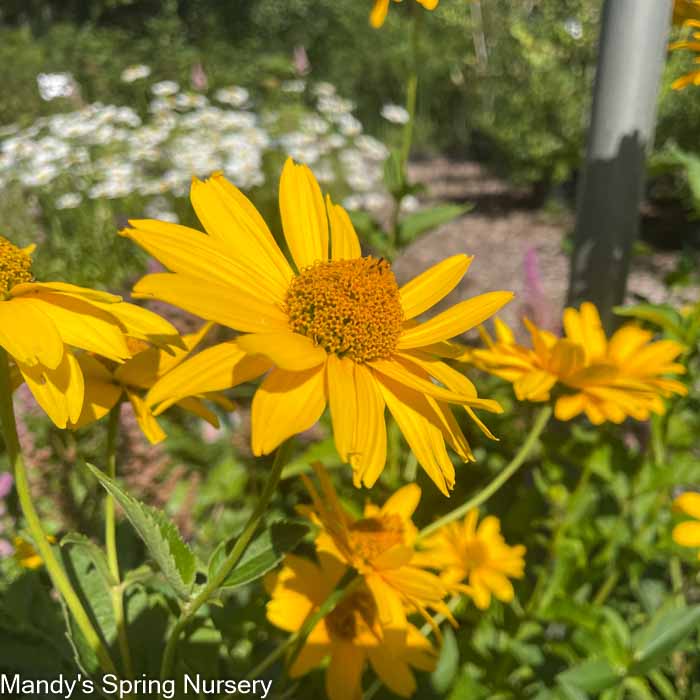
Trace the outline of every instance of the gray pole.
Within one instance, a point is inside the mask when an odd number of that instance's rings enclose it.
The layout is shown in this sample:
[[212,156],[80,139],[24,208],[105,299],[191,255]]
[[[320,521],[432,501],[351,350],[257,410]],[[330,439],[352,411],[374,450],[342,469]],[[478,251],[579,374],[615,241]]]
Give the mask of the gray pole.
[[643,193],[646,152],[653,139],[657,96],[666,54],[673,0],[604,0],[597,69],[586,158],[579,187],[568,300],[574,306],[587,299],[598,305],[604,325],[609,329],[613,324],[612,306],[623,302],[632,248],[639,230],[639,207]]

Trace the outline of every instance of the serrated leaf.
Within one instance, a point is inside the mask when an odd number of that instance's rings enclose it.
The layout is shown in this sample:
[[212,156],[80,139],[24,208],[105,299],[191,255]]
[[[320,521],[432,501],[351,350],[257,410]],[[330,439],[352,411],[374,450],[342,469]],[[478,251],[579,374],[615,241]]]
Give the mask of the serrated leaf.
[[451,204],[446,204],[422,210],[406,216],[402,220],[399,225],[400,240],[403,244],[410,242],[425,232],[447,223],[462,215],[474,207],[470,204],[461,205]]
[[150,555],[158,566],[171,587],[180,598],[188,600],[195,577],[197,565],[195,556],[188,546],[182,539],[175,525],[160,510],[141,503],[127,493],[111,479],[91,464],[87,466],[103,486],[121,506],[132,525],[145,544]]
[[576,689],[588,693],[597,693],[614,686],[622,680],[625,675],[613,667],[607,659],[595,658],[589,659],[578,665],[559,674],[556,679],[563,687]]
[[68,545],[81,549],[90,559],[98,572],[108,586],[116,586],[118,582],[114,578],[111,574],[105,552],[95,543],[84,535],[76,532],[70,532],[63,537],[60,543],[62,547]]
[[700,605],[689,608],[685,607],[675,608],[656,616],[635,635],[633,664],[630,670],[635,674],[645,673],[656,666],[671,652],[680,645],[691,632],[700,626]]
[[[230,590],[254,581],[269,572],[281,562],[285,554],[293,550],[308,532],[308,526],[304,524],[290,521],[282,521],[273,524],[250,543],[236,567],[227,576],[220,588]],[[227,547],[222,544],[213,553],[209,563],[209,578],[216,576],[227,556]]]

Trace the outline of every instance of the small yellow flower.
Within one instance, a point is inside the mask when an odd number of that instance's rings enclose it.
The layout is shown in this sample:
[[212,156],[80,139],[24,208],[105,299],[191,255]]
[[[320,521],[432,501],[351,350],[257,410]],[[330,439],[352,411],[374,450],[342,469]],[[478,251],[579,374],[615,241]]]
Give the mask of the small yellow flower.
[[517,399],[531,401],[548,401],[555,386],[564,390],[565,394],[556,398],[555,415],[560,420],[569,420],[583,412],[595,426],[608,421],[619,423],[629,416],[637,420],[648,420],[651,413],[663,414],[665,410],[664,398],[688,393],[685,385],[665,375],[685,373],[685,368],[674,360],[684,349],[680,343],[669,340],[652,341],[652,333],[633,324],[624,325],[607,340],[595,305],[583,302],[579,311],[569,308],[564,311],[563,321],[566,337],[559,338],[524,319],[531,336],[532,348],[520,345],[509,328],[497,319],[495,340],[483,331],[487,349],[466,350],[458,359],[472,362],[482,369],[512,383]]
[[[319,666],[325,658],[330,657],[325,676],[326,693],[330,700],[362,700],[362,674],[368,662],[382,682],[397,695],[408,697],[416,691],[416,684],[412,668],[425,671],[434,671],[438,657],[430,642],[410,623],[402,634],[393,634],[382,627],[376,600],[367,588],[361,585],[348,591],[332,612],[318,622],[311,632],[290,670],[290,676],[296,678]],[[286,555],[283,569],[266,577],[265,584],[271,599],[267,605],[267,618],[274,625],[286,631],[297,632],[310,615],[316,612],[334,590],[345,573],[346,566],[330,555],[320,552],[318,564],[293,555]]]
[[[388,12],[390,0],[375,0],[373,8],[370,15],[370,23],[373,28],[380,28],[384,23]],[[439,4],[439,0],[415,0],[427,10],[433,11]],[[394,0],[394,2],[399,2],[402,0]]]
[[479,609],[489,608],[492,593],[501,602],[511,602],[514,597],[514,590],[509,578],[522,578],[524,574],[524,557],[526,549],[523,545],[509,546],[505,541],[500,531],[500,521],[494,516],[486,516],[477,528],[478,512],[475,508],[469,512],[463,521],[446,525],[422,542],[423,550],[418,557],[418,561],[440,571],[440,577],[448,588],[469,595]]
[[[85,381],[85,399],[82,412],[78,420],[68,425],[73,429],[78,429],[102,418],[126,395],[133,408],[135,416],[144,434],[151,443],[155,444],[167,437],[141,394],[149,389],[159,380],[189,357],[205,336],[212,324],[207,323],[196,333],[186,335],[181,338],[182,347],[169,347],[165,350],[147,345],[141,341],[129,341],[133,356],[120,365],[85,353],[78,356],[78,362],[82,370]],[[218,429],[219,423],[216,414],[209,410],[201,399],[206,398],[218,403],[226,410],[233,410],[234,405],[219,393],[199,392],[194,395],[181,398],[175,402],[180,407],[200,417]]]
[[386,462],[386,407],[390,411],[422,467],[446,496],[454,486],[455,472],[446,443],[465,461],[475,458],[449,404],[461,405],[480,428],[490,435],[473,410],[502,411],[496,401],[479,398],[472,383],[442,360],[446,340],[460,334],[489,318],[512,298],[511,292],[495,291],[465,300],[421,323],[415,320],[450,292],[467,271],[472,259],[464,254],[448,258],[399,288],[388,261],[362,255],[357,235],[345,210],[324,198],[311,170],[288,159],[281,174],[279,199],[284,235],[293,260],[290,264],[252,203],[218,172],[205,182],[194,179],[191,191],[192,204],[208,235],[176,224],[149,220],[133,222],[123,233],[160,260],[172,272],[147,275],[134,286],[135,297],[156,298],[242,333],[236,340],[214,346],[182,364],[154,385],[146,399],[158,414],[167,404],[196,391],[223,390],[266,374],[252,401],[252,450],[256,456],[268,454],[287,439],[312,427],[329,405],[336,447],[342,459],[352,466],[355,486],[373,486]]
[[688,22],[688,20],[700,20],[700,0],[675,0],[673,10],[673,23],[677,25],[682,25]]
[[73,348],[95,353],[119,364],[131,356],[127,343],[127,337],[163,344],[178,337],[173,326],[152,312],[124,302],[118,296],[59,282],[40,283],[34,280],[31,257],[34,246],[22,250],[0,235],[0,345],[9,355],[11,362],[11,384],[14,389],[24,380],[39,404],[59,428],[65,428],[68,422],[77,420],[82,410],[84,395],[84,378]]
[[[700,493],[690,492],[686,492],[675,499],[673,504],[674,508],[695,519],[683,522],[675,526],[672,533],[673,540],[680,546],[687,547],[700,548]],[[700,560],[700,552],[698,552],[698,557]]]
[[[34,570],[37,569],[43,565],[43,560],[34,547],[29,541],[20,536],[14,537],[14,557],[18,564],[23,568]],[[46,536],[47,541],[52,544],[56,543],[56,538],[50,535]]]
[[387,500],[381,508],[368,503],[361,518],[354,517],[343,507],[327,474],[319,463],[314,468],[321,487],[320,495],[308,478],[302,477],[312,499],[312,508],[300,508],[321,530],[315,542],[318,553],[327,553],[356,570],[374,596],[382,626],[394,629],[407,627],[406,610],[419,612],[426,620],[430,620],[429,608],[453,618],[443,601],[448,591],[437,576],[414,563],[416,531],[411,519],[420,499],[421,491],[417,485],[410,484],[400,489]]

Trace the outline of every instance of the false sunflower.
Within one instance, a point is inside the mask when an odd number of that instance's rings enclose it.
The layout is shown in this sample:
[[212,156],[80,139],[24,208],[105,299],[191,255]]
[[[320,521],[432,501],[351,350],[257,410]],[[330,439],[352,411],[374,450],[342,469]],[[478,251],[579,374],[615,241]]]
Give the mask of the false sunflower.
[[509,578],[522,578],[524,574],[524,557],[526,549],[523,545],[509,546],[505,541],[500,531],[500,521],[494,516],[486,516],[478,526],[478,510],[469,511],[462,522],[449,523],[421,542],[423,549],[417,556],[417,561],[440,571],[441,580],[450,590],[460,592],[470,596],[478,608],[485,609],[489,607],[492,595],[502,602],[511,602],[514,597],[514,590]]
[[663,399],[675,394],[684,395],[688,391],[683,384],[667,375],[684,374],[685,368],[674,360],[685,350],[681,344],[670,340],[652,342],[653,334],[634,324],[627,324],[616,331],[608,341],[603,329],[597,309],[592,303],[582,303],[579,311],[569,308],[564,311],[563,322],[566,336],[561,339],[524,319],[531,337],[532,347],[522,346],[505,323],[496,320],[496,339],[483,331],[487,349],[466,350],[458,359],[472,362],[482,369],[512,383],[518,400],[548,401],[552,390],[557,386],[563,393],[555,401],[555,416],[561,420],[569,420],[583,412],[595,426],[608,421],[619,423],[629,416],[637,420],[648,420],[651,413],[662,414],[666,411]]
[[472,261],[466,254],[450,257],[399,288],[388,261],[361,254],[358,238],[346,212],[323,195],[310,169],[287,160],[281,175],[279,199],[285,238],[297,271],[289,264],[260,215],[246,197],[219,173],[204,182],[194,179],[191,191],[192,205],[208,234],[171,223],[148,220],[130,221],[131,227],[122,232],[162,262],[172,272],[147,275],[133,288],[136,297],[159,299],[245,334],[206,350],[182,364],[154,386],[146,399],[160,411],[196,390],[223,390],[268,372],[252,402],[252,450],[256,456],[268,454],[288,438],[313,426],[329,404],[336,446],[342,459],[352,465],[355,485],[373,486],[384,466],[386,455],[385,406],[389,409],[422,467],[446,496],[453,487],[455,472],[445,446],[446,441],[464,461],[475,459],[449,404],[461,405],[489,436],[473,409],[501,412],[498,402],[479,398],[472,383],[440,359],[447,341],[486,320],[512,298],[512,292],[493,291],[459,303],[421,323],[415,320],[455,288]]
[[[669,46],[669,50],[689,50],[695,52],[695,57],[693,62],[696,64],[700,63],[700,37],[700,32],[694,30],[691,34],[689,39],[685,39],[673,42]],[[672,89],[676,90],[680,90],[690,85],[700,85],[700,69],[695,69],[680,77],[673,81],[671,85]],[[700,5],[695,5],[693,18],[685,19],[683,23],[686,27],[700,28]]]
[[[68,426],[76,430],[102,418],[126,396],[131,405],[140,428],[152,445],[162,441],[166,435],[142,396],[160,379],[190,356],[205,336],[212,324],[206,322],[197,333],[184,335],[181,340],[182,346],[163,349],[151,346],[141,341],[128,340],[134,356],[120,364],[86,353],[77,356],[85,381],[85,398],[82,412],[78,420]],[[212,400],[226,410],[233,410],[233,404],[220,393],[205,393],[179,399],[176,404],[187,411],[198,416],[215,427],[219,427],[218,417],[202,401],[206,398]]]
[[65,428],[68,423],[77,420],[83,407],[84,391],[84,376],[73,349],[78,348],[120,363],[132,356],[126,341],[128,337],[158,344],[166,344],[177,339],[177,332],[171,324],[153,313],[122,301],[121,297],[60,282],[36,282],[33,275],[31,255],[35,246],[21,249],[0,235],[0,346],[10,357],[10,384],[13,389],[25,381],[39,404],[59,428]]
[[[379,28],[384,24],[389,8],[390,0],[375,0],[370,16],[370,23],[372,27]],[[433,11],[439,4],[439,0],[415,0],[427,10]],[[399,2],[402,0],[394,0],[394,2]]]
[[[325,676],[326,693],[330,700],[360,700],[362,696],[362,674],[368,663],[385,685],[397,695],[408,697],[416,691],[416,684],[412,668],[424,671],[434,671],[437,660],[437,654],[428,640],[411,624],[407,625],[405,635],[387,634],[383,628],[375,599],[367,588],[359,586],[348,591],[334,609],[315,625],[290,670],[290,676],[296,678],[321,665],[325,658],[330,657]],[[294,555],[286,555],[282,569],[265,577],[265,586],[271,598],[267,605],[267,618],[274,625],[288,632],[297,632],[309,616],[315,613],[336,588],[347,567],[326,553],[319,553],[319,564]]]
[[327,473],[319,463],[313,466],[321,487],[320,495],[307,476],[301,475],[312,500],[312,507],[300,509],[320,530],[315,542],[317,552],[328,554],[356,570],[375,599],[382,626],[391,629],[406,629],[406,612],[419,612],[428,621],[433,620],[427,612],[431,609],[437,611],[452,619],[452,615],[443,601],[448,591],[436,575],[413,563],[416,553],[414,547],[417,531],[411,519],[420,499],[421,491],[416,484],[405,485],[394,494],[380,507],[368,503],[361,518],[354,517],[342,505]]
[[[690,492],[686,492],[677,497],[674,501],[674,509],[678,510],[694,519],[680,523],[674,527],[672,534],[673,540],[680,546],[687,547],[700,548],[700,493]],[[698,557],[700,560],[700,552],[698,552]]]

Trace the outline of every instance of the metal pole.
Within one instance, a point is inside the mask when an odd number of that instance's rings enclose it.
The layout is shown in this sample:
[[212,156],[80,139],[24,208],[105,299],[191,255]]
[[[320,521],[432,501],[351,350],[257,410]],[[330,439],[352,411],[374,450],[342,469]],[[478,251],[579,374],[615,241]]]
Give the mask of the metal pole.
[[581,301],[590,300],[598,306],[603,322],[608,329],[613,325],[612,307],[623,302],[632,249],[639,227],[639,207],[643,193],[646,152],[653,140],[657,98],[665,57],[672,12],[672,0],[605,0],[602,18],[596,77],[586,159],[580,182],[568,298],[569,304],[578,305]]

